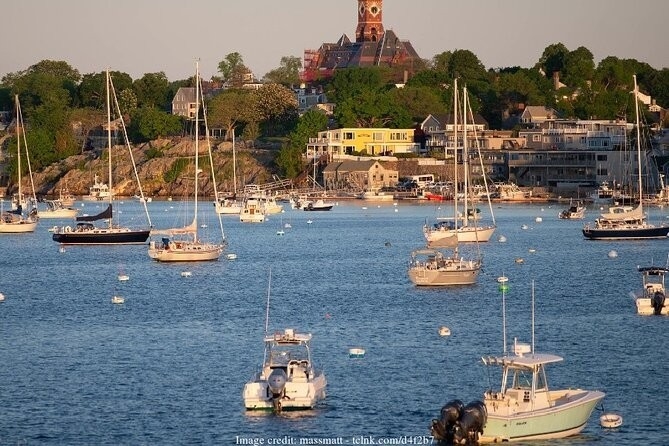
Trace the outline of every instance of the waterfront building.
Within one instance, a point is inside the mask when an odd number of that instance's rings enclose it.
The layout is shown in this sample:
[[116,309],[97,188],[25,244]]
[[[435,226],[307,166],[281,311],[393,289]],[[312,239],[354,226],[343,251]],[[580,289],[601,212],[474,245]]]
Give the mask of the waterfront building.
[[335,159],[351,155],[384,156],[403,154],[419,154],[420,144],[415,141],[415,129],[363,128],[342,128],[319,132],[317,138],[310,138],[307,147],[307,159],[317,156],[327,155],[328,159]]

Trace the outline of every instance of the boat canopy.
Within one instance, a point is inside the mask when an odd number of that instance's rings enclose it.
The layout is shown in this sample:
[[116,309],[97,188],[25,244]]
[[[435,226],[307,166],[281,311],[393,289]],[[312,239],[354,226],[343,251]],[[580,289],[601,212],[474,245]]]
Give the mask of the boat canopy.
[[550,354],[529,354],[525,356],[519,356],[483,357],[482,360],[485,365],[492,366],[500,366],[508,368],[534,368],[541,365],[563,361],[563,358],[559,356]]
[[601,213],[601,218],[608,220],[615,220],[619,221],[632,220],[638,220],[644,218],[642,206],[640,205],[635,208],[628,206],[618,206],[609,208],[609,213]]
[[647,266],[649,267],[638,267],[638,271],[644,273],[648,275],[661,275],[665,274],[669,272],[669,268],[665,267]]

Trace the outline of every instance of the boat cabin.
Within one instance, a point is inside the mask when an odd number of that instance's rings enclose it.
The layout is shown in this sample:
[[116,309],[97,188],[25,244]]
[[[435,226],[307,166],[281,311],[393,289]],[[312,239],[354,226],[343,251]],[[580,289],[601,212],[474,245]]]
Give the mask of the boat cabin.
[[279,332],[265,337],[266,351],[266,359],[263,375],[269,376],[273,370],[278,368],[283,370],[286,374],[287,378],[292,381],[307,380],[311,377],[312,372],[311,365],[311,355],[310,346],[311,334],[305,333],[297,333],[292,329],[287,329],[283,332]]

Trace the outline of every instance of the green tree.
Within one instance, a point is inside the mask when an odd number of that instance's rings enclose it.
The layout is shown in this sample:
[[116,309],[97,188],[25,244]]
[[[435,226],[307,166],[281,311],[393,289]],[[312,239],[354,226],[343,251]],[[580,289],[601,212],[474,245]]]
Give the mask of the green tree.
[[554,72],[562,72],[564,68],[566,59],[569,51],[563,43],[556,43],[545,48],[541,56],[537,65],[537,68],[541,68],[548,78],[552,78]]
[[170,86],[169,82],[164,72],[147,73],[141,78],[133,82],[133,89],[137,98],[137,105],[140,107],[155,107],[161,110],[169,110],[171,105]]
[[156,139],[161,137],[176,136],[180,135],[183,127],[181,117],[172,115],[152,107],[137,108],[131,116],[131,122],[128,131],[129,135],[133,142],[145,142]]
[[208,101],[207,106],[207,117],[210,128],[221,128],[225,129],[225,139],[230,141],[233,130],[242,124],[249,122],[256,122],[261,118],[255,114],[256,110],[253,104],[253,99],[250,91],[241,89],[229,89],[218,94]]
[[235,88],[240,88],[245,82],[245,80],[250,71],[244,64],[243,58],[241,54],[237,52],[233,52],[226,55],[225,59],[218,64],[218,69],[223,80]]
[[263,135],[268,136],[282,136],[288,134],[296,126],[298,115],[298,104],[294,93],[290,89],[278,84],[265,84],[260,88],[252,92],[251,96],[256,112],[255,114],[260,117],[260,124]]
[[564,63],[564,72],[562,76],[563,82],[567,85],[574,88],[583,88],[593,79],[595,70],[594,55],[586,48],[581,46],[575,50],[570,52],[565,56]]
[[322,111],[313,109],[304,113],[300,118],[294,131],[290,134],[288,143],[279,152],[275,160],[276,165],[280,169],[282,177],[295,178],[303,171],[303,159],[302,155],[310,138],[317,137],[318,133],[327,129],[328,119],[327,115]]
[[294,86],[300,84],[300,71],[302,67],[302,62],[301,58],[294,56],[282,56],[279,67],[266,73],[264,77],[265,82],[276,83],[286,86]]

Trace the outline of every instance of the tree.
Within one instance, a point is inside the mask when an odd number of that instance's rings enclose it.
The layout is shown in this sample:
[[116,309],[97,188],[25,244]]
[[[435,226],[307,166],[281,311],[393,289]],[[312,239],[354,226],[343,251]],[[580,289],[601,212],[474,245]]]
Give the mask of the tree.
[[386,93],[379,93],[368,91],[355,98],[349,98],[338,104],[335,110],[335,118],[342,127],[356,127],[377,128],[381,127],[398,128],[408,128],[414,123],[407,111],[398,104],[396,99],[393,95]]
[[260,120],[260,116],[256,116],[256,110],[254,106],[250,91],[239,89],[229,89],[218,94],[208,101],[207,106],[207,117],[210,128],[221,128],[225,129],[225,139],[230,141],[232,133],[237,127],[249,122],[256,122]]
[[565,84],[571,87],[576,88],[584,87],[593,79],[595,70],[594,55],[586,48],[581,46],[575,50],[568,53],[565,57],[562,77]]
[[245,82],[245,80],[250,71],[244,64],[242,55],[238,52],[228,53],[223,61],[219,62],[218,69],[221,74],[224,81],[236,88],[240,88]]
[[156,139],[161,137],[174,136],[181,134],[182,126],[182,119],[178,116],[172,115],[152,107],[146,107],[137,109],[132,113],[130,125],[128,129],[129,135],[133,142],[144,142]]
[[300,71],[302,67],[302,62],[301,58],[294,56],[283,56],[279,67],[265,74],[264,79],[267,82],[281,84],[285,86],[292,86],[300,84]]
[[390,99],[404,109],[414,122],[419,122],[430,114],[442,114],[447,112],[447,108],[442,99],[440,90],[432,87],[423,86],[415,87],[408,85],[402,88],[393,89],[388,91]]
[[262,133],[266,136],[279,136],[284,135],[291,131],[295,126],[298,118],[298,103],[293,91],[279,84],[266,84],[251,93],[253,104],[256,110],[256,115],[260,117],[260,122]]
[[169,82],[164,72],[147,73],[141,78],[133,82],[133,89],[137,98],[137,103],[139,107],[155,107],[161,110],[169,110],[171,105],[170,88]]
[[552,78],[554,72],[562,72],[565,65],[565,60],[569,52],[565,45],[560,43],[550,45],[544,49],[544,51],[538,63],[538,68],[541,68],[548,78]]

